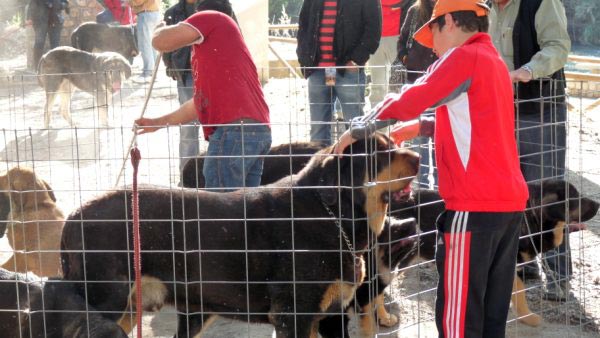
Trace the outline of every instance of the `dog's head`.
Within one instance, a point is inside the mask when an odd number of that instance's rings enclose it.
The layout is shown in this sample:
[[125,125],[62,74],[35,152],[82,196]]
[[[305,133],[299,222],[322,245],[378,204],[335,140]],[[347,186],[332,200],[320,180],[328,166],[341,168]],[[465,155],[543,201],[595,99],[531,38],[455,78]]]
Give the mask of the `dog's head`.
[[383,229],[377,240],[378,269],[388,270],[392,271],[398,268],[403,268],[409,265],[412,260],[416,255],[416,248],[417,240],[416,236],[417,230],[417,225],[414,218],[404,219],[397,219],[393,217],[386,217]]
[[580,196],[579,191],[571,184],[563,180],[547,180],[540,184],[529,184],[529,204],[526,212],[527,222],[530,228],[527,232],[537,233],[542,232],[542,251],[549,250],[561,244],[563,240],[565,226],[570,223],[569,230],[574,231],[581,230],[585,228],[581,223],[589,220],[597,214],[599,207],[599,203],[588,198]]
[[36,176],[35,172],[29,168],[19,167],[11,168],[6,174],[0,176],[0,234],[3,235],[8,221],[19,217],[18,215],[25,210],[34,210],[39,205],[43,203],[52,203],[56,202],[56,198],[49,184],[42,179]]
[[127,56],[134,57],[138,55],[139,55],[139,49],[137,44],[136,33],[136,24],[131,24],[133,25],[122,26],[123,32],[125,39],[128,43],[127,43],[129,55]]
[[337,156],[333,154],[333,146],[323,149],[315,155],[300,175],[308,178],[305,183],[309,185],[318,186],[318,194],[323,203],[334,208],[341,208],[341,214],[354,219],[366,218],[372,231],[377,235],[381,233],[388,204],[392,195],[404,189],[409,189],[411,180],[417,174],[419,163],[419,155],[413,151],[397,148],[389,138],[379,132],[368,138],[357,141],[345,149],[344,154]]
[[111,91],[114,93],[120,90],[123,81],[131,76],[131,67],[128,62],[121,54],[113,52],[104,52],[98,54],[98,60],[99,64],[97,67],[97,71],[101,72],[107,76],[106,83],[111,85]]

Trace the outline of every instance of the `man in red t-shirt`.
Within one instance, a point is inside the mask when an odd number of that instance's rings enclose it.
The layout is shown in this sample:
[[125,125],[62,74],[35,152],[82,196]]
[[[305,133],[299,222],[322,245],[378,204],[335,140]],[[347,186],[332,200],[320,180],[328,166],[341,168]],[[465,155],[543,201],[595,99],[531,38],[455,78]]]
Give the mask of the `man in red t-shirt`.
[[263,160],[260,156],[267,154],[271,144],[271,133],[269,123],[269,111],[259,81],[256,67],[235,21],[223,13],[208,10],[197,13],[178,24],[159,28],[155,31],[152,42],[155,49],[164,53],[192,44],[192,69],[194,80],[194,97],[171,113],[158,118],[143,118],[135,121],[138,127],[138,134],[152,132],[166,125],[175,125],[187,123],[197,118],[203,126],[204,136],[210,142],[203,170],[207,188],[239,188],[259,185],[262,172]]

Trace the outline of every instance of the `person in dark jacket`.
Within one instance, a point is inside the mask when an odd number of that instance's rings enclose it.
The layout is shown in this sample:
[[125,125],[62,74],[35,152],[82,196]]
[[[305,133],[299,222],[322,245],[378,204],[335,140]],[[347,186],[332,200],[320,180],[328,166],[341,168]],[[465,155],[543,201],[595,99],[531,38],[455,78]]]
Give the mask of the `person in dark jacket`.
[[[566,83],[563,68],[567,61],[571,43],[567,28],[567,20],[564,6],[560,0],[494,0],[490,17],[491,29],[494,44],[510,71],[511,78],[516,84],[515,92],[518,144],[522,172],[527,182],[565,177],[566,134],[567,112],[565,90]],[[563,243],[556,249],[543,254],[547,285],[546,298],[561,301],[566,300],[570,288],[569,281],[572,276],[572,265],[568,237],[566,235]],[[536,262],[524,266],[525,278],[539,279],[539,270]]]
[[304,75],[308,80],[308,85],[311,120],[311,141],[319,142],[325,145],[331,144],[331,129],[329,124],[332,120],[333,104],[336,99],[340,101],[346,122],[362,114],[366,78],[363,67],[378,47],[381,34],[381,8],[379,0],[304,0],[299,17],[299,28],[297,38],[297,56]]
[[35,40],[33,50],[32,68],[36,70],[44,51],[46,36],[48,36],[50,43],[50,49],[57,48],[60,42],[60,37],[64,21],[63,11],[69,14],[69,4],[68,0],[31,0],[28,7],[26,25],[32,25],[35,33]]
[[[167,75],[177,81],[178,98],[181,105],[193,97],[193,79],[190,62],[191,58],[191,46],[187,46],[171,52],[164,53],[163,58],[166,68]],[[196,123],[189,125],[185,125],[180,128],[179,154],[180,160],[180,173],[187,159],[198,155],[199,147],[199,128]],[[179,2],[167,10],[164,16],[164,20],[167,25],[173,25],[183,21],[196,12],[197,0],[179,0]]]
[[[422,45],[416,42],[413,36],[417,29],[427,22],[431,17],[436,0],[417,0],[413,6],[409,8],[400,33],[397,43],[397,60],[394,64],[401,64],[406,70],[406,83],[412,83],[424,73],[431,64],[437,60],[437,57],[433,50]],[[433,188],[437,183],[437,169],[435,166],[435,153],[432,137],[420,136],[411,140],[411,145],[421,156],[419,175],[416,177],[420,185],[427,188]],[[434,119],[433,112],[427,112],[422,114],[422,118]]]

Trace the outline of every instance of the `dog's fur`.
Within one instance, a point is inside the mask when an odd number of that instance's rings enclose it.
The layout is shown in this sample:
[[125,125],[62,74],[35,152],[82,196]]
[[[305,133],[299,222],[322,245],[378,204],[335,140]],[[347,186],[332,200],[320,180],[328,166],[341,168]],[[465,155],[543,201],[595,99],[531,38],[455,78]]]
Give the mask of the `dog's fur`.
[[[574,222],[585,222],[594,217],[598,211],[599,203],[581,196],[573,185],[563,180],[548,180],[542,183],[528,183],[529,195],[528,205],[520,231],[519,248],[517,259],[519,264],[533,260],[536,255],[554,249],[562,243],[567,224]],[[435,252],[435,238],[436,220],[440,213],[445,210],[445,206],[437,192],[430,190],[421,190],[416,192],[415,196],[409,201],[400,203],[394,202],[390,205],[391,215],[401,218],[410,217],[416,218],[423,233],[418,255],[426,259],[433,259]],[[519,275],[518,267],[513,286],[512,306],[520,321],[530,326],[539,326],[542,320],[540,316],[532,313],[529,309],[525,295],[524,284]],[[568,231],[576,231],[580,229],[581,225],[571,225]]]
[[38,276],[27,275],[11,272],[0,268],[0,310],[0,330],[2,337],[63,338],[126,338],[127,336],[120,327],[113,322],[104,318],[87,305],[82,297],[76,293],[72,283],[66,283],[60,279],[41,280]]
[[115,52],[121,54],[131,64],[134,57],[139,54],[135,34],[136,25],[114,26],[93,22],[85,22],[78,26],[71,34],[71,46],[82,51],[93,52]]
[[346,313],[353,309],[357,310],[360,318],[360,328],[362,336],[371,337],[375,335],[376,329],[376,320],[382,325],[390,327],[397,324],[398,318],[394,315],[387,312],[384,306],[384,298],[383,294],[385,287],[390,284],[395,270],[407,267],[415,258],[417,239],[417,226],[414,218],[400,220],[389,216],[385,221],[384,229],[381,234],[377,237],[377,241],[364,256],[367,274],[365,281],[358,287],[354,299],[343,313],[330,315],[319,322],[319,332],[323,338],[337,338],[350,337],[348,329],[349,317]]
[[[576,199],[580,193],[570,184],[562,180],[545,181],[543,187],[539,184],[529,184],[530,197],[529,208],[526,213],[527,223],[522,224],[518,258],[519,264],[533,259],[537,253],[549,251],[562,243],[565,223],[570,223],[580,215],[582,222],[589,220],[597,213],[598,203],[587,198]],[[408,200],[396,198],[390,200],[390,215],[400,219],[414,218],[418,221],[419,231],[417,249],[401,260],[389,262],[378,261],[378,278],[375,296],[370,293],[358,300],[359,308],[365,311],[376,307],[380,326],[394,326],[397,322],[395,316],[387,312],[380,301],[384,290],[390,281],[380,278],[385,272],[409,263],[416,257],[428,260],[435,259],[436,231],[436,219],[445,209],[445,205],[437,191],[421,189],[413,192],[413,196]],[[541,322],[541,318],[530,311],[525,298],[523,281],[516,275],[513,287],[513,308],[519,316],[521,322],[531,326],[538,326]],[[281,156],[279,161],[270,161],[266,157],[263,172],[269,175],[262,180],[288,176],[291,169],[295,173],[302,168],[301,162],[289,164],[289,160]],[[348,328],[339,318],[333,317],[322,322],[320,332],[325,337],[337,337],[343,334],[342,327]],[[307,143],[295,143],[273,147],[288,151],[279,154],[306,154],[303,149],[310,149]],[[569,203],[570,215],[565,215],[565,198],[568,190],[571,199]],[[360,323],[363,330],[370,325],[368,317]],[[578,226],[571,226],[569,231],[578,230]],[[373,304],[367,302],[374,299],[378,301]],[[537,241],[534,247],[531,237]],[[343,320],[347,325],[348,317]],[[541,235],[530,235],[544,233]]]
[[60,113],[70,125],[74,125],[70,113],[70,98],[74,87],[95,96],[98,107],[101,122],[104,126],[108,125],[108,104],[110,96],[121,88],[123,80],[131,77],[131,67],[125,58],[119,54],[114,52],[92,53],[64,46],[49,50],[41,59],[38,68],[39,82],[46,94],[45,114],[44,121],[45,127],[49,128],[53,104],[56,98],[60,96]]
[[60,272],[60,256],[59,251],[61,234],[64,222],[64,215],[55,203],[56,199],[49,184],[37,176],[32,169],[16,166],[0,177],[0,237],[8,230],[8,241],[14,251],[13,256],[6,261],[2,267],[11,271],[24,272],[30,271],[42,276],[54,276]]
[[[303,168],[304,168],[314,154],[323,148],[321,144],[309,142],[296,142],[298,143],[283,144],[272,147],[264,158],[263,172],[261,178],[261,185],[271,184],[279,180],[284,177],[296,174]],[[184,187],[193,188],[205,188],[205,179],[203,173],[203,169],[205,154],[201,154],[197,157],[191,159],[186,162],[182,171],[182,183]]]
[[[579,191],[571,184],[562,180],[548,180],[541,184],[532,183],[528,184],[529,192],[529,198],[527,208],[521,230],[517,263],[523,263],[533,260],[537,254],[543,253],[558,247],[563,241],[565,234],[582,229],[580,224],[573,224],[567,228],[567,224],[588,221],[597,214],[600,204],[588,198],[581,197]],[[513,286],[513,293],[512,300],[513,308],[521,322],[531,326],[539,326],[542,321],[540,316],[532,313],[528,307],[525,295],[524,284],[520,276],[518,267]]]
[[[142,251],[152,250],[159,251],[142,253],[143,296],[144,309],[159,309],[164,303],[177,304],[179,312],[178,337],[196,336],[219,312],[230,318],[274,324],[278,337],[316,337],[318,320],[328,312],[340,313],[347,304],[364,278],[364,260],[353,257],[345,241],[340,238],[340,225],[355,250],[364,250],[372,237],[382,232],[387,206],[386,194],[404,189],[418,169],[418,156],[409,150],[397,149],[389,139],[379,133],[350,147],[344,156],[334,156],[330,147],[319,152],[300,173],[290,179],[283,179],[265,188],[248,188],[243,192],[217,193],[195,190],[144,188],[139,192]],[[61,245],[63,275],[68,280],[86,280],[90,304],[100,311],[115,311],[104,315],[118,321],[136,295],[131,295],[132,257],[127,250],[133,246],[128,234],[132,231],[129,203],[132,191],[125,190],[108,193],[87,203],[69,217],[64,228]],[[126,313],[119,321],[127,332],[135,320]],[[338,224],[331,215],[342,216]],[[85,268],[82,248],[86,248]]]

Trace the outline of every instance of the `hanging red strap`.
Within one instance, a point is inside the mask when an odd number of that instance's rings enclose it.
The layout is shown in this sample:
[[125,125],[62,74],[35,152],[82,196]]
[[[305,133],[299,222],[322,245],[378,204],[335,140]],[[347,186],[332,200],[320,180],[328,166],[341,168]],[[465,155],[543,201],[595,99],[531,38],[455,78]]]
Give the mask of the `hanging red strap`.
[[135,288],[136,300],[137,337],[142,338],[142,316],[143,312],[142,305],[141,254],[141,249],[139,217],[139,205],[138,184],[137,180],[139,163],[141,159],[141,155],[139,150],[137,147],[133,147],[130,152],[133,169],[132,200],[133,231],[134,253]]

